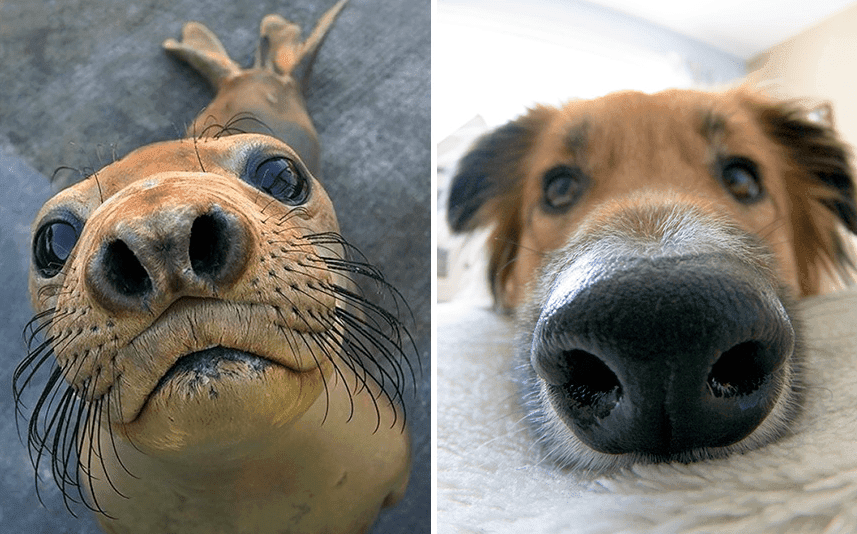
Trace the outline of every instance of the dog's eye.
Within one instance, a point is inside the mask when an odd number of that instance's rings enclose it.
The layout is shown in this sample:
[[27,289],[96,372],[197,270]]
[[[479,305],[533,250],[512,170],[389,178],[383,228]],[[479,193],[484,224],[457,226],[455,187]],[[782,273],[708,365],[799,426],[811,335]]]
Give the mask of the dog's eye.
[[745,203],[752,203],[758,201],[763,195],[760,177],[757,165],[749,159],[738,157],[726,159],[721,165],[720,178],[723,184],[730,193],[739,201]]
[[588,179],[580,168],[561,165],[548,170],[543,177],[543,206],[547,211],[555,213],[563,212],[573,205],[585,190],[588,184]]
[[278,200],[288,205],[296,206],[305,203],[309,195],[310,187],[309,182],[305,176],[292,161],[284,157],[273,157],[263,161],[250,173],[248,181],[256,188],[269,194]]
[[33,243],[33,259],[34,265],[39,274],[46,278],[51,278],[57,275],[63,268],[79,238],[82,227],[82,222],[71,214],[63,214],[43,222],[36,232]]

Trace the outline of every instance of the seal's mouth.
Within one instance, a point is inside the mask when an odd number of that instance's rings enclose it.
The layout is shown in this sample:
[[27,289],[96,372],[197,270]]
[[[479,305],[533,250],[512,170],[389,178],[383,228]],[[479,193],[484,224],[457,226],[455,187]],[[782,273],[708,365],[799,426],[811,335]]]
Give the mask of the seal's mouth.
[[281,365],[259,355],[236,349],[220,346],[216,346],[211,348],[190,353],[179,358],[174,364],[161,378],[151,392],[150,396],[156,395],[170,382],[181,381],[185,389],[195,390],[206,384],[227,378],[236,376],[240,370],[245,379],[259,378],[269,367]]
[[296,379],[307,373],[316,373],[339,353],[341,341],[338,331],[330,331],[330,320],[323,322],[312,317],[325,317],[311,310],[292,316],[276,306],[262,303],[225,301],[216,299],[186,297],[176,301],[152,321],[139,324],[140,331],[110,358],[116,362],[116,372],[102,373],[105,390],[118,383],[115,405],[119,412],[114,420],[130,423],[138,419],[150,401],[157,399],[165,405],[194,399],[203,403],[206,390],[211,399],[227,390],[238,391],[254,384],[266,389],[271,381]]

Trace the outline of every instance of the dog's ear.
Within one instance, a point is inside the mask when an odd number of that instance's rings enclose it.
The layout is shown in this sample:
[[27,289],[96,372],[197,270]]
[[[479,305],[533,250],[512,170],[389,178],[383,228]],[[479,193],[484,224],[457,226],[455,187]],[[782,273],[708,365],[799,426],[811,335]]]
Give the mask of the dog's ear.
[[467,232],[495,222],[502,215],[497,209],[510,197],[517,197],[523,182],[527,157],[546,118],[547,108],[535,108],[528,113],[482,136],[460,161],[450,189],[447,214],[447,221],[454,232]]
[[447,213],[448,223],[454,232],[468,232],[483,226],[494,226],[488,242],[489,255],[488,276],[496,306],[507,309],[511,307],[507,293],[507,281],[517,255],[521,228],[522,193],[532,150],[540,133],[555,109],[547,107],[537,107],[517,119],[481,137],[460,162],[450,190]]
[[851,153],[832,127],[832,115],[814,118],[813,113],[794,103],[763,104],[757,102],[756,106],[761,122],[773,140],[782,147],[790,161],[786,181],[791,201],[792,215],[796,243],[814,244],[798,252],[798,260],[804,292],[810,294],[818,290],[818,270],[823,269],[848,275],[848,270],[853,268],[853,262],[835,224],[837,220],[850,232],[857,234],[857,202],[855,198],[854,172],[850,162]]
[[832,127],[832,120],[828,117],[821,119],[812,119],[812,113],[790,104],[771,105],[762,111],[762,120],[775,140],[786,150],[792,162],[803,173],[803,178],[815,183],[818,194],[816,199],[829,209],[852,232],[857,234],[857,205],[855,201],[854,173],[850,163],[850,155],[848,150]]

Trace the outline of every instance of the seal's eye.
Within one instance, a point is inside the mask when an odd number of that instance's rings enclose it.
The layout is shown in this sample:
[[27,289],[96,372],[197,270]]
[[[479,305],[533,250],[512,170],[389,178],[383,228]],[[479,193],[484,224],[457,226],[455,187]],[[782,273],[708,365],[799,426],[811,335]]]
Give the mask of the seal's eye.
[[542,182],[543,192],[542,205],[545,210],[551,213],[563,213],[576,203],[589,185],[589,179],[580,168],[575,166],[559,165],[548,170],[543,176]]
[[302,204],[307,200],[310,188],[309,182],[301,170],[290,160],[284,157],[273,157],[265,160],[250,172],[248,182],[258,189],[267,193],[285,204],[294,206]]
[[78,240],[82,224],[79,219],[68,213],[43,222],[36,232],[33,243],[33,260],[35,267],[40,275],[46,278],[54,277],[61,271]]
[[760,175],[757,165],[752,161],[746,158],[740,157],[728,158],[721,162],[720,167],[720,179],[724,186],[731,195],[740,202],[748,204],[753,203],[759,200],[763,197],[763,192]]

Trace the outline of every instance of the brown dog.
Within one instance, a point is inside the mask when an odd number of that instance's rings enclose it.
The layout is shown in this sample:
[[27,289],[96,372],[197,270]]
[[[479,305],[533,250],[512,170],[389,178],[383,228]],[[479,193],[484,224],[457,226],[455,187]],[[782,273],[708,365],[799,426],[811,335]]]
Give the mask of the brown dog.
[[30,291],[35,309],[29,355],[15,373],[16,398],[55,360],[29,424],[29,443],[36,470],[48,454],[54,477],[67,499],[79,497],[99,513],[100,524],[107,532],[365,532],[380,509],[402,496],[409,476],[409,444],[400,404],[404,329],[399,321],[359,288],[360,281],[394,296],[375,267],[350,257],[332,206],[318,178],[318,140],[292,71],[315,51],[345,1],[330,9],[304,42],[297,26],[274,14],[263,20],[256,66],[245,71],[232,61],[215,36],[200,24],[187,24],[180,42],[168,40],[167,49],[195,66],[217,89],[217,97],[188,130],[189,138],[142,147],[47,201],[34,222]]
[[674,90],[654,95],[622,92],[591,101],[572,102],[561,108],[538,107],[482,138],[461,162],[451,190],[448,215],[451,227],[458,232],[491,225],[489,277],[497,306],[517,312],[523,379],[523,398],[536,438],[559,463],[599,472],[641,461],[688,461],[716,457],[761,446],[786,433],[800,406],[800,331],[788,302],[818,292],[826,276],[846,277],[850,266],[837,223],[857,234],[854,186],[846,150],[829,127],[810,121],[798,107],[773,103],[744,89],[723,94]]

